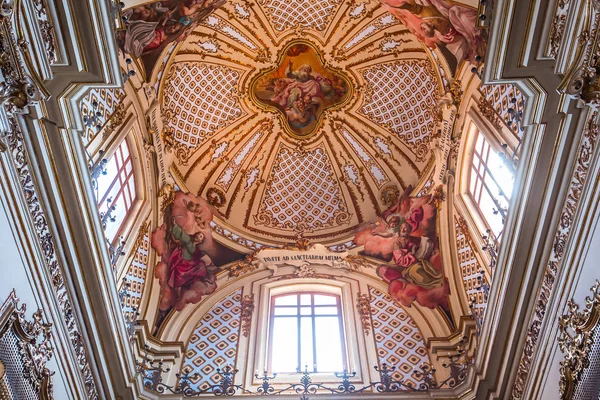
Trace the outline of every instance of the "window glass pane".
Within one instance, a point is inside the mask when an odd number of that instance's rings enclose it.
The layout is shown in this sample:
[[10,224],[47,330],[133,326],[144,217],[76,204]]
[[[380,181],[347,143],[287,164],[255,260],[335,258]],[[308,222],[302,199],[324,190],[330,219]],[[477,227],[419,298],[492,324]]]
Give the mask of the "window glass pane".
[[497,235],[501,232],[503,226],[502,221],[502,217],[500,213],[494,214],[494,209],[498,209],[497,208],[490,195],[488,191],[484,189],[482,193],[480,204],[480,209],[484,217],[488,223],[493,232]]
[[119,198],[111,203],[115,208],[111,215],[115,218],[115,222],[108,221],[105,232],[106,237],[111,241],[114,239],[125,217],[126,213],[125,205],[122,196],[119,196]]
[[476,145],[475,147],[477,152],[480,154],[482,153],[483,142],[484,142],[482,133],[480,131],[478,134]]
[[470,190],[471,194],[475,195],[475,184],[477,180],[477,173],[475,169],[473,168],[471,169],[470,180]]
[[514,176],[510,170],[505,166],[501,158],[495,153],[491,154],[488,162],[488,166],[491,173],[502,190],[506,198],[510,199],[512,191],[514,184]]
[[125,166],[125,170],[127,173],[128,175],[131,172],[132,168],[132,163],[130,159],[126,164]]
[[274,315],[277,316],[296,316],[297,314],[297,307],[275,307],[274,311]]
[[298,366],[297,353],[298,333],[297,328],[298,318],[275,318],[273,321],[273,332],[271,353],[271,367],[273,371],[278,373],[287,372],[296,372]]
[[128,211],[131,205],[131,200],[129,192],[126,188],[123,192],[122,196],[123,196],[126,209]]
[[499,197],[500,193],[500,189],[496,184],[489,174],[488,174],[485,179],[485,184],[487,187],[487,189],[492,196],[496,199]]
[[302,294],[301,296],[300,294],[301,301],[300,299],[301,305],[311,305],[311,295],[309,294]]
[[313,336],[312,317],[302,317],[301,320],[301,368],[303,372],[306,366],[308,366],[308,371],[314,371],[313,346]]
[[316,334],[317,368],[318,372],[340,372],[344,370],[342,350],[342,343],[340,335],[340,325],[338,317],[320,317],[315,319],[316,329]]
[[308,306],[305,306],[300,308],[300,314],[303,315],[312,315],[312,307]]
[[276,297],[275,299],[275,305],[297,305],[297,296],[298,295],[295,294],[291,295]]
[[97,202],[100,202],[108,190],[111,184],[117,175],[117,167],[114,158],[108,160],[106,167],[106,174],[100,174],[100,175],[97,181],[98,187],[98,195]]
[[338,310],[337,306],[335,307],[315,307],[315,314],[318,315],[338,315]]
[[335,305],[337,304],[335,296],[330,296],[314,294],[314,301],[315,305]]
[[123,154],[124,159],[128,159],[127,158],[129,155],[129,151],[128,144],[126,140],[123,140],[122,144],[120,146],[121,149]]
[[136,196],[135,189],[135,183],[132,175],[129,179],[128,182],[128,188],[130,195],[131,200],[132,198],[132,203],[134,199],[135,201]]

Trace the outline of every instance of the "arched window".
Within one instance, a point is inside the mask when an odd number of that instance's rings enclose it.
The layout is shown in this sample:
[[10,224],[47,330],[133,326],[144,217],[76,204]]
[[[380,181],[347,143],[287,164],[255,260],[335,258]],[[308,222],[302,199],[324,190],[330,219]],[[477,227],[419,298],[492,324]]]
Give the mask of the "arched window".
[[473,151],[473,156],[469,176],[469,193],[474,203],[478,208],[482,217],[487,225],[497,237],[501,234],[504,224],[514,182],[514,172],[505,165],[502,158],[489,141],[481,130],[478,130]]
[[347,359],[340,296],[328,293],[318,293],[296,292],[283,294],[271,297],[268,370],[278,373],[287,373],[304,371],[306,367],[309,372],[342,372],[347,365]]
[[112,244],[119,233],[128,213],[135,201],[136,197],[135,181],[131,153],[126,139],[124,139],[107,162],[105,168],[105,173],[101,174],[97,181],[97,204],[106,226],[105,231],[106,237]]

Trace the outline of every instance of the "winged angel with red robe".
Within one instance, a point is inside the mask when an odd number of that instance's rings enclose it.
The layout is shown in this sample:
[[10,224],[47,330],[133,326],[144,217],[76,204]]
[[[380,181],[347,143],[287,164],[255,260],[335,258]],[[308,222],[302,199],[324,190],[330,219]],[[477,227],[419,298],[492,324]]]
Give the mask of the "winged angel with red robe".
[[357,231],[354,241],[359,245],[364,245],[363,254],[380,259],[386,262],[378,267],[377,273],[389,286],[389,295],[405,306],[410,306],[415,301],[422,306],[434,309],[439,306],[447,310],[448,304],[449,285],[444,275],[436,230],[437,210],[430,195],[418,198],[408,196],[413,188],[409,186],[397,200],[376,222],[365,225]]

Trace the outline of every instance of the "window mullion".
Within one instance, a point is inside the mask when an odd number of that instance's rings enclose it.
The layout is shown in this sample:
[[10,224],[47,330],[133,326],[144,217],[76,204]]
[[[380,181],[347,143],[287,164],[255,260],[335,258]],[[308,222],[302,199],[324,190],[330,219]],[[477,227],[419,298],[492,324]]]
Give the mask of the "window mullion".
[[313,372],[317,372],[317,365],[318,367],[317,361],[316,346],[317,348],[316,337],[316,319],[315,315],[314,298],[314,294],[311,294],[311,309],[312,331],[312,339],[313,361]]
[[104,194],[102,198],[98,203],[99,206],[101,206],[106,200],[113,187],[118,179],[118,175],[117,177],[115,177]]
[[301,344],[301,311],[300,298],[300,294],[297,294],[297,307],[296,305],[297,313],[297,339],[298,353],[297,364],[298,362],[297,372],[301,372],[303,370],[301,369],[302,359],[301,361],[302,356],[301,349],[302,351]]

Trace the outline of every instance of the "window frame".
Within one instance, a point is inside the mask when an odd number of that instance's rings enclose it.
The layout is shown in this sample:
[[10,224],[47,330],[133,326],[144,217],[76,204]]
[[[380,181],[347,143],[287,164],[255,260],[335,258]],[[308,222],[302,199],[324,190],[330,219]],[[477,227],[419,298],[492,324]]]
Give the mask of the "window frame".
[[[495,232],[490,221],[486,216],[486,212],[481,208],[481,198],[485,190],[494,204],[497,211],[505,221],[507,215],[499,201],[498,197],[502,197],[508,207],[511,198],[507,196],[497,178],[489,165],[491,152],[498,154],[502,151],[500,146],[494,146],[494,140],[489,137],[477,124],[472,123],[474,128],[472,144],[471,145],[469,163],[465,162],[464,167],[468,170],[466,176],[467,195],[470,196],[473,205],[486,227],[482,234],[489,230],[495,235],[501,236],[503,229],[498,232]],[[495,194],[489,186],[486,177],[490,178],[502,194]],[[479,154],[478,145],[478,141],[481,136],[483,141],[482,146],[482,151],[485,155]],[[472,179],[476,179],[474,192],[471,189],[472,183]],[[476,159],[479,159],[479,164],[475,166]],[[513,184],[515,177],[512,172]],[[475,170],[476,176],[472,176]],[[479,188],[479,194],[473,193],[478,191]],[[480,172],[482,168],[484,172]]]
[[[110,182],[101,198],[96,198],[96,205],[100,211],[102,206],[106,204],[107,209],[122,199],[125,210],[125,214],[112,238],[105,237],[114,245],[117,242],[123,230],[125,224],[139,199],[134,162],[131,143],[126,135],[118,144],[110,156],[105,158],[109,161],[118,156],[115,160],[115,164],[117,169],[114,178]],[[110,194],[117,182],[119,185],[119,189],[110,203],[106,203]],[[123,157],[123,148],[124,144],[127,148],[127,157]],[[127,164],[131,165],[131,170],[127,173]],[[133,186],[133,198],[127,199],[132,196],[132,184]],[[122,178],[122,174],[125,174],[125,178]],[[100,192],[97,197],[100,197]]]
[[[293,279],[282,281],[271,281],[263,282],[255,287],[259,308],[255,311],[256,319],[251,324],[257,328],[252,330],[248,341],[250,347],[251,355],[245,363],[247,371],[254,371],[254,374],[248,374],[246,380],[248,387],[258,387],[263,381],[254,377],[257,373],[260,377],[265,370],[269,374],[273,373],[268,364],[268,341],[270,328],[269,319],[270,315],[271,297],[280,294],[296,292],[313,292],[317,291],[326,294],[335,294],[340,296],[340,303],[342,307],[342,317],[344,333],[346,359],[348,372],[356,371],[356,376],[350,380],[357,383],[363,379],[363,374],[368,373],[365,343],[365,338],[356,334],[362,332],[360,318],[354,305],[354,299],[357,295],[359,289],[352,283],[341,280],[336,280],[306,279]],[[300,373],[295,372],[291,373],[279,373],[274,384],[279,387],[298,382]],[[311,373],[312,379],[317,379],[321,382],[339,382],[334,373],[320,373]]]
[[[481,116],[476,102],[472,101],[471,105],[466,113],[463,132],[461,149],[457,162],[458,173],[455,180],[455,187],[456,199],[455,206],[458,214],[465,219],[473,234],[472,237],[480,248],[485,245],[482,238],[483,235],[488,235],[488,230],[493,231],[470,192],[470,178],[477,138],[480,132],[489,144],[491,150],[500,153],[506,151],[511,151],[519,144],[515,137],[509,129],[504,126],[500,129],[495,128],[487,119]],[[487,260],[488,256],[484,252],[480,254]],[[507,143],[507,149],[503,149],[502,143]],[[514,188],[510,198],[515,196]]]
[[[342,299],[340,294],[336,294],[320,291],[298,291],[296,292],[285,292],[270,297],[269,314],[269,328],[267,349],[267,369],[273,371],[272,365],[274,320],[277,318],[288,318],[295,317],[298,322],[297,327],[298,331],[297,342],[297,354],[299,361],[296,369],[296,373],[304,371],[301,359],[301,318],[311,316],[312,324],[313,369],[308,368],[310,373],[326,373],[343,372],[344,368],[348,369],[348,347],[344,330],[344,316],[342,310]],[[335,316],[339,319],[338,323],[340,335],[342,362],[343,368],[339,371],[318,371],[317,341],[316,334],[316,318],[322,316],[315,313],[315,307],[334,307],[331,305],[314,305],[314,295],[330,296],[335,298],[336,302],[337,313]],[[275,302],[278,297],[297,295],[297,302],[295,306],[276,306]],[[295,316],[279,316],[275,315],[275,307],[294,308],[298,309]],[[311,295],[311,304],[308,306],[301,304],[301,295]],[[312,313],[308,314],[302,314],[301,307],[310,307]],[[284,373],[291,373],[291,371],[280,371]]]
[[[149,191],[153,190],[146,177],[149,172],[147,164],[144,160],[143,143],[144,121],[140,120],[133,112],[131,105],[126,107],[127,114],[123,122],[112,134],[107,136],[99,135],[87,145],[86,149],[91,158],[96,162],[103,158],[109,160],[123,141],[127,141],[132,164],[133,176],[135,180],[135,199],[132,199],[132,203],[111,245],[115,245],[120,235],[125,243],[122,251],[128,255],[125,257],[120,257],[116,266],[117,281],[121,281],[127,272],[125,267],[133,256],[131,250],[138,236],[130,234],[137,231],[143,225],[151,211],[151,203],[149,199]],[[99,211],[95,194],[93,192],[93,206]],[[103,154],[99,151],[103,149]]]

